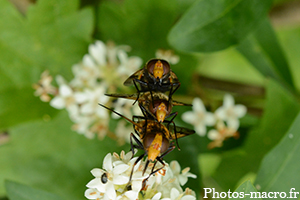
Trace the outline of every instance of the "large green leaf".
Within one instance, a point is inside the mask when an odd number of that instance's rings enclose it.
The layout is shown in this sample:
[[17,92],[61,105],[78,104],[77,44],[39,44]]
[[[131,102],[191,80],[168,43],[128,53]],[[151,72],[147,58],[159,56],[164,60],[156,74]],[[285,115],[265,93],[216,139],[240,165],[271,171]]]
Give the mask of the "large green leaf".
[[141,1],[137,0],[124,0],[122,4],[106,1],[102,2],[100,6],[97,25],[99,32],[104,40],[113,40],[120,44],[126,44],[132,46],[132,53],[145,59],[149,59],[155,56],[155,51],[160,48],[166,49],[170,48],[166,40],[167,33],[172,26],[178,14],[177,9],[177,3],[172,0],[167,0],[163,1],[157,0],[145,0]]
[[[97,16],[97,25],[98,35],[105,41],[111,40],[119,44],[125,44],[131,47],[130,55],[134,55],[139,56],[143,59],[144,63],[155,56],[155,52],[159,49],[172,49],[168,43],[166,38],[169,31],[175,22],[183,11],[187,4],[192,2],[184,1],[185,6],[181,1],[167,0],[162,1],[158,0],[125,0],[121,3],[112,1],[105,1],[101,2]],[[177,74],[179,79],[182,83],[189,82],[192,74],[197,65],[196,59],[190,55],[174,53],[180,55],[180,61],[177,65],[172,65],[172,70]],[[182,84],[176,94],[180,93],[185,95],[190,86],[187,84]]]
[[203,0],[199,0],[191,7],[171,30],[168,37],[169,43],[178,50],[190,52],[208,52],[221,50],[233,45],[237,44],[242,41],[245,37],[259,25],[261,20],[267,13],[273,0],[213,0],[207,1]]
[[[60,115],[49,121],[38,121],[29,123],[25,123],[9,130],[10,141],[7,144],[0,147],[0,196],[4,196],[4,180],[7,179],[19,182],[40,189],[57,194],[66,199],[84,199],[84,192],[87,188],[85,186],[93,177],[90,172],[93,168],[102,167],[102,161],[106,154],[115,152],[120,153],[122,147],[118,146],[116,142],[108,138],[103,141],[96,140],[89,140],[75,132],[71,131],[71,124],[67,112],[60,112]],[[129,151],[129,146],[127,146],[125,151]]]
[[274,79],[290,89],[294,89],[294,85],[288,63],[283,52],[272,27],[268,19],[265,17],[260,25],[257,30],[246,39],[237,46],[237,50],[246,57],[246,58],[260,73],[266,77],[270,77]]
[[300,187],[299,164],[300,166],[300,113],[296,118],[290,128],[286,133],[284,137],[277,146],[264,157],[257,175],[256,184],[260,191],[267,192],[285,192],[287,193],[293,188],[299,189]]
[[[92,31],[93,18],[91,9],[85,9],[77,11],[78,1],[41,0],[35,5],[30,8],[25,19],[7,0],[4,0],[0,2],[0,37],[0,92],[1,96],[0,101],[0,121],[5,121],[0,127],[2,129],[17,123],[31,119],[40,118],[42,110],[46,107],[41,104],[36,104],[37,101],[33,95],[32,84],[38,81],[43,70],[49,69],[54,75],[58,73],[63,75],[68,78],[71,76],[71,66],[79,61],[87,50],[87,47]],[[23,115],[30,113],[27,117],[17,118],[14,121],[10,120],[11,116],[18,116],[20,111],[11,107],[24,108]],[[31,109],[26,110],[29,106]],[[45,113],[54,111],[46,111]]]
[[40,190],[18,183],[11,181],[6,181],[5,186],[6,186],[7,194],[10,200],[60,200],[62,199],[58,196],[54,194]]
[[275,82],[270,80],[267,88],[267,92],[266,96],[267,100],[264,113],[259,127],[250,132],[245,143],[243,148],[238,149],[234,151],[227,152],[222,155],[222,161],[214,175],[214,177],[221,186],[226,190],[234,188],[239,179],[249,172],[257,172],[260,163],[266,153],[278,143],[290,126],[292,121],[299,111],[299,104],[292,94],[290,93]]
[[[259,193],[258,195],[257,191],[251,182],[248,180],[243,183],[235,190],[230,199],[241,199],[248,200],[253,199],[253,197],[259,197]],[[262,199],[260,198],[254,198],[256,199]],[[240,198],[235,198],[238,197]]]

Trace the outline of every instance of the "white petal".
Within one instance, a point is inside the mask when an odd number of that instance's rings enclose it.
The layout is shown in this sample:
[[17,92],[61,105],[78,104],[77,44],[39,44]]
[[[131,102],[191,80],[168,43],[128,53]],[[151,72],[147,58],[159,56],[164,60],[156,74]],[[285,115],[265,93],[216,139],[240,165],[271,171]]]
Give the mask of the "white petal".
[[195,197],[191,195],[186,195],[182,197],[181,200],[196,200],[196,197]]
[[81,113],[84,114],[88,114],[86,115],[91,114],[95,113],[94,112],[94,107],[92,103],[86,103],[82,105],[81,105],[80,109],[81,107]]
[[106,155],[103,161],[103,168],[108,171],[112,171],[112,157],[110,153]]
[[229,118],[228,120],[227,118],[227,122],[226,120],[228,128],[230,128],[234,130],[237,130],[239,128],[239,124],[240,124],[238,119],[236,118]]
[[232,107],[234,104],[234,100],[233,96],[229,94],[225,94],[223,102],[223,106],[226,108]]
[[75,120],[78,119],[79,115],[79,106],[76,104],[70,104],[69,106],[68,104],[66,108],[69,113],[69,115],[71,119],[71,120]]
[[186,177],[195,178],[197,178],[197,175],[193,174],[189,172],[186,174],[185,175]]
[[61,109],[65,108],[65,102],[64,98],[61,97],[61,96],[57,96],[55,97],[50,101],[50,105],[55,108],[57,109]]
[[72,89],[68,86],[68,85],[64,84],[60,86],[59,89],[59,94],[64,97],[68,97],[72,95],[73,93]]
[[95,63],[90,55],[86,54],[85,56],[84,54],[83,61],[83,65],[89,67],[94,68],[96,64]]
[[132,191],[128,191],[123,194],[131,200],[137,200],[138,198],[139,191],[138,193],[138,191],[134,191],[130,190]]
[[176,160],[172,161],[171,160],[170,166],[174,174],[179,174],[181,169],[180,165],[179,164]]
[[201,136],[205,136],[206,132],[206,127],[202,122],[198,122],[200,123],[196,125],[195,128],[196,133]]
[[106,185],[102,183],[100,178],[96,178],[92,180],[86,185],[87,187],[96,189],[100,192],[102,193],[106,192]]
[[205,112],[206,110],[206,109],[201,99],[199,98],[195,98],[193,101],[193,110],[196,112]]
[[95,177],[100,178],[101,177],[104,172],[105,174],[105,171],[101,169],[97,168],[95,168],[91,170],[92,175]]
[[219,107],[215,112],[215,114],[219,119],[226,120],[227,117],[225,108],[223,107]]
[[106,54],[106,45],[101,41],[96,41],[95,45],[90,45],[89,50],[89,52],[97,62],[100,65],[106,65],[106,58],[105,60]]
[[193,124],[194,124],[196,116],[194,112],[192,111],[188,111],[182,114],[182,120],[186,122],[186,123]]
[[246,106],[239,104],[237,105],[235,105],[234,110],[234,111],[238,118],[240,118],[244,116],[246,114],[247,110]]
[[152,199],[150,200],[159,200],[160,199],[162,194],[160,192],[156,194],[152,197]]
[[121,164],[115,167],[114,168],[113,170],[114,174],[120,174],[126,171],[129,167],[129,165],[125,164]]
[[106,193],[105,194],[110,198],[114,200],[116,197],[116,192],[114,186],[111,182],[108,182],[106,188]]
[[61,75],[57,75],[56,77],[56,81],[58,84],[60,86],[64,84],[66,84],[66,82],[62,76]]
[[129,176],[125,176],[119,175],[118,176],[114,176],[113,183],[116,185],[122,185],[127,184],[129,180]]
[[142,187],[142,180],[134,180],[136,181],[132,181],[132,186],[131,184],[132,190],[136,191],[140,191]]
[[214,125],[216,120],[214,114],[209,112],[208,111],[205,115],[204,121],[205,119],[205,124],[209,126],[213,126]]
[[217,130],[213,129],[209,131],[207,136],[210,140],[214,140],[218,138],[219,134],[219,132]]
[[86,195],[84,196],[88,199],[95,199],[100,198],[100,194],[99,191],[98,191],[95,189],[90,189],[90,188],[86,190],[84,195]]
[[88,95],[84,92],[76,92],[74,95],[75,101],[80,104],[81,104],[86,101],[88,100]]
[[188,178],[186,176],[182,175],[180,176],[178,176],[179,182],[181,186],[185,185],[185,184],[188,180]]
[[180,193],[176,188],[172,188],[170,194],[171,199],[176,199],[180,194]]

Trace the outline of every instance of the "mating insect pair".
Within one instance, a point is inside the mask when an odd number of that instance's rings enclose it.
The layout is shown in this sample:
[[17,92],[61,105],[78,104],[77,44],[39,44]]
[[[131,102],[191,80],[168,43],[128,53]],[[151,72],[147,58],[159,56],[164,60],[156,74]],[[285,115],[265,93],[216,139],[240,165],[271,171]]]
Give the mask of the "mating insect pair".
[[[165,165],[162,158],[173,150],[175,149],[174,141],[178,144],[176,139],[196,133],[192,130],[176,126],[173,120],[177,116],[177,112],[172,112],[172,107],[176,105],[185,106],[191,106],[191,105],[172,100],[172,96],[179,87],[180,83],[175,73],[171,71],[169,63],[167,61],[158,59],[151,59],[143,69],[139,70],[129,77],[124,83],[124,85],[134,85],[137,90],[137,94],[106,94],[109,96],[119,98],[125,98],[137,101],[144,116],[133,116],[132,120],[101,104],[100,105],[125,119],[129,122],[133,124],[134,132],[130,134],[131,147],[131,151],[134,152],[134,148],[144,150],[144,154],[140,155],[134,164],[130,177],[130,183],[134,167],[138,162],[146,156],[148,156],[143,173],[144,174],[150,162],[154,162],[150,175],[144,180],[144,185],[151,175],[162,169]],[[163,166],[155,170],[155,166],[158,161]],[[171,120],[165,120],[171,116]]]

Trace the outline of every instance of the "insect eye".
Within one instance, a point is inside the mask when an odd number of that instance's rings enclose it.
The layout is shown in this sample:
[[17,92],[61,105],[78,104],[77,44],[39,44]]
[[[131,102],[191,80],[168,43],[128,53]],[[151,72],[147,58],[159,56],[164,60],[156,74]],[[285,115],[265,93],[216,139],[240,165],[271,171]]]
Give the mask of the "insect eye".
[[104,184],[106,184],[108,181],[107,173],[103,173],[101,177],[101,182]]

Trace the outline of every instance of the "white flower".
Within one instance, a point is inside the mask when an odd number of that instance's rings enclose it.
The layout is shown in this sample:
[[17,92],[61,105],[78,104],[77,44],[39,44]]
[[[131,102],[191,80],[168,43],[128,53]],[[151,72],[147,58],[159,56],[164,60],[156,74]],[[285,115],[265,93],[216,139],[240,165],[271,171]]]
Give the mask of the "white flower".
[[219,107],[215,112],[216,116],[220,119],[225,121],[226,122],[228,127],[233,129],[236,130],[239,128],[239,118],[243,117],[246,113],[247,109],[245,106],[240,104],[236,105],[235,104],[233,96],[232,96],[229,94],[224,95],[223,106]]
[[184,121],[193,125],[194,125],[196,133],[201,136],[204,136],[206,133],[206,126],[211,126],[215,124],[215,120],[214,116],[211,112],[207,112],[205,107],[201,99],[199,98],[195,98],[193,101],[193,111],[189,111],[184,113],[182,116],[183,121]]
[[[132,181],[128,185],[129,178],[132,168],[138,157],[134,157],[131,159],[132,155],[131,151],[126,154],[123,150],[119,156],[117,153],[109,154],[104,158],[103,165],[104,170],[96,168],[91,171],[95,178],[87,184],[88,189],[85,192],[85,197],[89,199],[126,200],[140,200],[144,199],[151,200],[170,199],[195,200],[195,195],[192,190],[186,189],[184,192],[177,181],[173,174],[167,163],[163,169],[150,176],[145,185],[142,184],[146,177],[147,179],[153,167],[153,163],[150,163],[146,171],[146,174],[142,175],[145,165],[145,161],[139,161],[133,171]],[[154,170],[162,167],[162,164],[157,164]],[[168,171],[172,173],[165,173],[166,171]],[[180,172],[180,165],[179,170]]]
[[188,194],[186,196],[186,192],[179,193],[181,192],[179,191],[175,188],[172,188],[170,192],[170,198],[165,198],[162,200],[194,200],[196,199],[195,196]]
[[90,188],[86,190],[84,195],[86,195],[84,196],[88,199],[100,199],[101,197],[101,193],[96,189]]
[[[132,101],[126,100],[128,99],[118,98],[114,104],[114,110],[121,114],[125,116],[131,116],[133,112],[134,115],[141,115],[141,113],[138,104],[137,106],[137,102],[135,105],[132,105]],[[112,117],[116,119],[120,118],[120,116],[114,113],[112,113]]]
[[238,138],[239,136],[239,134],[236,129],[230,128],[232,127],[227,127],[222,120],[219,120],[216,125],[216,129],[213,129],[208,132],[208,135],[207,135],[210,140],[214,140],[212,142],[208,144],[208,148],[211,149],[216,147],[220,147],[223,145],[223,141],[228,138],[233,137]]
[[188,181],[188,177],[194,178],[198,178],[197,177],[196,175],[189,172],[190,168],[188,167],[184,169],[181,172],[181,168],[178,162],[176,161],[172,161],[170,164],[170,168],[171,168],[174,175],[182,186]]
[[129,180],[129,177],[121,174],[124,172],[129,168],[129,166],[125,164],[120,164],[116,166],[113,166],[111,154],[106,154],[108,155],[104,158],[103,165],[104,170],[96,168],[91,171],[91,172],[95,178],[95,179],[91,180],[87,185],[88,188],[97,189],[100,193],[104,193],[104,196],[106,196],[110,199],[116,199],[116,193],[114,184],[115,185],[122,185],[126,184]]
[[175,55],[173,51],[171,50],[166,50],[158,49],[155,54],[156,56],[156,58],[163,59],[167,61],[172,64],[176,64],[178,63],[180,59],[178,55]]
[[47,70],[41,74],[41,78],[38,83],[33,85],[33,87],[36,91],[34,93],[35,96],[40,96],[40,99],[45,102],[49,102],[51,98],[49,95],[49,94],[54,95],[56,91],[56,88],[53,86],[51,84],[53,77],[49,75],[49,71]]
[[127,53],[125,51],[120,49],[118,52],[118,57],[120,61],[120,64],[117,70],[120,75],[124,75],[128,76],[132,74],[133,73],[138,70],[143,63],[142,64],[142,59],[136,56],[128,57]]
[[78,116],[79,112],[78,102],[80,101],[80,97],[79,99],[73,90],[66,82],[63,78],[63,77],[58,75],[56,78],[57,82],[59,85],[59,90],[58,95],[53,98],[50,102],[50,105],[55,108],[57,109],[61,109],[66,108],[68,111],[71,118],[76,117]]
[[[105,97],[105,93],[114,93],[121,85],[123,88],[123,82],[119,80],[125,80],[125,76],[133,73],[141,66],[142,62],[141,58],[133,56],[128,56],[126,52],[130,50],[130,47],[125,45],[119,46],[114,45],[112,41],[105,44],[101,41],[97,41],[93,44],[89,45],[88,52],[83,58],[81,62],[73,65],[72,70],[75,77],[69,82],[65,81],[63,77],[58,74],[56,80],[59,86],[58,88],[51,86],[52,78],[47,71],[41,75],[41,79],[38,84],[32,85],[36,90],[35,95],[40,96],[41,100],[46,101],[50,101],[50,105],[57,109],[65,109],[68,111],[70,119],[74,122],[73,129],[77,131],[78,133],[83,134],[88,138],[93,138],[95,134],[101,139],[108,134],[113,134],[108,131],[109,116],[108,111],[98,105],[98,103],[104,104],[110,107],[112,103],[106,95]],[[124,104],[119,105],[122,113],[135,113],[139,108],[137,104],[133,109],[130,100]],[[52,100],[49,94],[54,96]]]
[[128,125],[128,123],[124,120],[119,120],[117,124],[117,126],[114,132],[115,132],[116,135],[120,144],[123,144],[125,140],[128,143],[130,143],[130,133],[134,131],[133,130],[132,125]]

